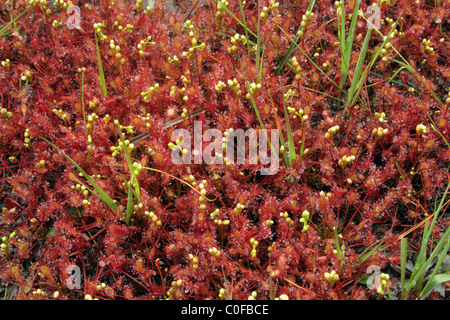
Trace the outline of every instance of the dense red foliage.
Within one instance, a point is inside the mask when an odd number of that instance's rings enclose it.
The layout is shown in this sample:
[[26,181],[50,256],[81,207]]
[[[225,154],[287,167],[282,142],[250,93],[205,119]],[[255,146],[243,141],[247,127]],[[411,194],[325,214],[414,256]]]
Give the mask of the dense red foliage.
[[[7,239],[13,232],[0,261],[0,278],[4,284],[18,285],[17,299],[54,299],[54,291],[59,291],[58,299],[84,299],[87,295],[101,299],[225,299],[246,299],[256,290],[257,299],[276,298],[285,293],[290,299],[366,299],[379,296],[360,281],[371,264],[386,270],[399,263],[399,234],[420,222],[433,208],[436,199],[448,183],[449,147],[449,113],[448,22],[450,15],[449,1],[385,1],[381,6],[381,33],[387,34],[391,26],[384,18],[400,19],[391,43],[415,72],[399,67],[400,55],[389,49],[385,59],[377,59],[355,106],[344,105],[345,95],[333,83],[341,81],[341,56],[337,38],[336,9],[331,1],[317,0],[298,45],[311,60],[295,49],[280,72],[276,71],[296,34],[309,4],[305,1],[282,1],[261,20],[260,38],[264,43],[261,59],[256,59],[254,47],[231,39],[237,33],[245,35],[246,31],[225,9],[219,14],[215,0],[201,1],[190,14],[191,30],[183,20],[192,2],[180,0],[172,11],[160,0],[147,12],[133,1],[71,1],[81,9],[80,28],[69,29],[65,23],[70,16],[62,4],[34,5],[0,36],[0,61],[6,61],[0,68],[1,217],[0,231]],[[262,84],[253,96],[265,128],[278,128],[287,142],[286,121],[283,109],[283,93],[293,90],[286,103],[309,117],[304,121],[289,115],[297,156],[290,168],[282,159],[276,175],[259,175],[259,164],[229,165],[172,164],[169,144],[173,128],[193,129],[192,119],[162,130],[162,124],[183,112],[206,108],[197,118],[205,129],[261,128],[248,94],[245,81]],[[121,141],[114,120],[133,128],[133,134],[125,132],[127,139],[150,130],[150,137],[137,143],[131,154],[132,161],[160,171],[142,170],[138,177],[141,205],[136,205],[130,224],[125,223],[130,172],[123,151],[113,158],[111,148]],[[75,187],[80,181],[91,187],[66,157],[40,137],[53,142],[87,172],[119,206],[115,212],[94,195]],[[28,0],[0,1],[0,17],[3,25],[29,7]],[[102,94],[93,24],[103,23],[102,33],[107,37],[99,45],[108,96]],[[258,2],[248,0],[244,6],[246,26],[256,34],[258,27]],[[354,71],[367,26],[360,17],[356,30],[350,69]],[[68,288],[68,267],[79,266],[82,280],[79,288]],[[199,199],[199,193],[173,177],[197,186],[205,179],[206,199]],[[369,58],[382,42],[381,36],[374,31],[369,46]],[[230,0],[227,8],[243,22],[239,1]],[[361,259],[371,244],[384,244],[366,259]],[[340,279],[333,284],[323,276],[334,269]],[[420,235],[420,227],[408,236],[413,247]],[[341,158],[353,155],[356,159],[345,166],[338,165]],[[340,128],[328,140],[324,134],[336,124]],[[306,232],[301,214],[306,210],[310,213]],[[227,85],[235,78],[242,93]],[[143,94],[158,83],[159,87],[145,99]],[[355,1],[346,1],[346,12],[351,12]],[[268,0],[260,0],[260,9],[271,6]],[[373,133],[380,127],[388,132],[379,136]],[[219,93],[215,87],[221,81],[226,85]],[[420,123],[426,127],[426,134],[418,133]],[[152,39],[144,46],[137,46],[150,35]],[[291,58],[295,56],[301,69],[296,69]],[[368,6],[364,0],[360,9],[366,13]],[[260,82],[257,60],[262,62]],[[256,42],[256,37],[250,34],[248,42]],[[446,226],[441,222],[435,236]],[[342,257],[336,252],[338,246],[343,250]],[[321,75],[312,62],[325,72]]]

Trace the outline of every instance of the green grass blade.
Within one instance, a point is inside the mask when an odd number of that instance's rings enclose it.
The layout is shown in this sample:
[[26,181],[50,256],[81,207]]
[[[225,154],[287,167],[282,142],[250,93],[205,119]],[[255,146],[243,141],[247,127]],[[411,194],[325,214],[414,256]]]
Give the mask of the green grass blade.
[[375,243],[373,243],[366,248],[359,254],[358,259],[359,262],[362,263],[368,259],[371,256],[378,250],[380,249],[380,247],[384,244],[381,242],[377,243],[376,241]]
[[133,199],[133,191],[131,182],[129,183],[128,194],[127,205],[126,210],[126,214],[125,221],[127,225],[129,225],[133,211],[133,204],[134,206]]
[[[410,279],[411,284],[410,288],[414,285],[415,294],[418,295],[422,289],[423,282],[425,274],[427,249],[428,236],[423,236],[420,249],[419,254],[417,259]],[[426,234],[428,229],[433,229],[429,227],[429,221],[426,221],[424,228],[424,233]]]
[[[293,51],[296,47],[300,48],[298,45],[299,35],[298,37],[298,32],[303,30],[305,28],[301,27],[300,27],[297,32],[293,40],[289,35],[287,36],[291,39],[291,44],[288,50],[281,60],[279,65],[275,71],[275,75],[279,74],[290,57]],[[311,0],[307,9],[307,11],[312,12],[315,2],[315,0]],[[278,26],[283,32],[285,31],[282,28]],[[287,34],[286,31],[285,34]]]
[[221,1],[215,0],[217,4],[219,4],[223,10],[227,12],[234,20],[244,28],[246,32],[250,33],[252,35],[257,38],[257,35],[251,30],[247,28],[246,24],[245,24],[234,15]]
[[450,274],[446,274],[436,275],[444,259],[447,255],[450,247],[450,239],[447,234],[446,238],[443,237],[440,242],[445,239],[446,243],[444,248],[440,254],[440,256],[437,262],[434,267],[432,274],[429,277],[429,281],[428,279],[427,283],[419,295],[419,297],[424,297],[440,283],[444,281],[449,281],[444,279],[448,278],[450,281]]
[[446,144],[448,148],[449,147],[450,149],[450,145],[449,143],[444,136],[437,127],[434,123],[429,115],[427,114],[428,117],[430,121],[430,125],[432,129],[438,133]]
[[289,117],[286,104],[286,99],[284,95],[284,90],[283,85],[281,85],[283,102],[283,108],[285,117],[287,134],[289,150],[289,158],[288,156],[289,163],[289,167],[293,165],[293,163],[295,160],[296,156],[295,151],[295,147],[291,129]]
[[[302,48],[295,43],[295,45],[300,51],[308,60],[309,62],[313,64],[315,68],[331,82],[334,86],[343,92],[344,92],[323,70],[306,54]],[[278,27],[294,44],[294,41],[290,35],[284,30],[279,26]]]
[[90,191],[95,195],[98,197],[114,212],[116,211],[117,206],[113,200],[104,192],[98,184],[96,184],[94,180],[73,160],[62,150],[54,144],[48,140],[42,137],[39,137],[43,140],[52,146],[56,149],[74,165],[78,170],[90,183],[94,188],[97,192],[98,193],[96,193],[91,190]]
[[338,39],[342,60],[341,68],[341,72],[343,72],[343,75],[347,73],[348,73],[348,64],[346,69],[344,65],[346,61],[344,57],[345,57],[346,48],[345,46],[346,42],[345,38],[345,6],[344,1],[342,1],[339,8],[338,6],[336,9],[338,14],[340,10],[340,19],[338,16],[336,20],[337,22]]
[[[213,32],[218,35],[223,36],[230,38],[231,38],[236,34],[231,35],[219,32]],[[256,46],[256,43],[249,39],[247,39],[247,43],[251,45],[252,46]],[[231,32],[233,32],[233,30],[229,28],[226,28]]]
[[396,26],[397,22],[394,22],[387,36],[385,36],[382,44],[375,53],[367,66],[364,71],[361,73],[365,58],[368,50],[368,46],[371,36],[372,29],[370,27],[367,33],[362,47],[360,53],[357,64],[351,84],[347,98],[347,106],[353,106],[358,98],[360,92],[362,88],[362,85],[365,80],[366,76],[381,53],[381,51],[389,40],[392,33]]
[[97,35],[95,32],[96,47],[98,63],[99,75],[99,79],[102,90],[104,97],[106,97],[108,96],[107,91],[105,78],[104,74],[104,70],[102,64],[101,56],[100,52],[100,48],[99,48]]
[[232,298],[231,293],[229,289],[228,282],[226,278],[226,275],[222,264],[221,268],[222,266],[222,272],[224,280],[224,284],[227,294],[227,300],[231,300]]
[[334,235],[336,250],[336,254],[339,259],[343,258],[343,256],[339,242],[337,231],[336,227],[333,227],[333,231]]
[[355,100],[354,97],[356,96],[357,86],[359,82],[361,76],[362,70],[364,63],[367,50],[371,37],[371,29],[369,29],[364,40],[364,42],[360,52],[356,67],[354,73],[353,80],[352,78],[351,84],[347,97],[347,105],[352,106],[353,101]]
[[258,16],[257,35],[256,54],[256,66],[259,71],[258,80],[262,79],[261,78],[261,72],[260,63],[263,64],[260,61],[261,45],[260,32],[261,22],[261,18],[260,13],[261,15],[261,10],[260,5],[261,7],[260,0],[258,0]]
[[421,297],[423,297],[427,295],[437,286],[441,283],[445,282],[450,281],[450,274],[448,273],[442,273],[444,274],[439,274],[435,276],[429,281],[428,282],[421,294]]
[[[342,62],[341,66],[341,70],[342,76],[340,84],[341,88],[344,84],[349,74],[350,61],[355,32],[357,19],[358,19],[358,14],[361,1],[356,1],[349,30],[347,40],[346,38],[345,44],[342,51],[342,44],[341,46]],[[342,1],[342,7],[343,13],[342,17],[343,22],[341,24],[345,34],[345,8],[344,1]]]
[[449,182],[438,207],[433,217],[432,221],[426,221],[423,233],[423,236],[420,251],[412,272],[409,283],[405,286],[405,296],[415,285],[415,292],[419,297],[423,289],[423,281],[426,270],[433,262],[434,258],[441,252],[442,248],[450,236],[450,228],[448,228],[432,252],[427,259],[427,245],[431,236],[434,226],[440,211],[441,211],[449,189],[450,184]]
[[32,6],[28,6],[25,10],[22,11],[19,15],[12,19],[0,29],[0,36],[6,36],[8,33],[7,29],[19,19],[25,14],[26,14],[31,7]]
[[405,238],[401,238],[400,257],[401,278],[401,289],[402,299],[406,298],[407,292],[405,292],[405,278],[406,272],[407,252],[407,239]]
[[83,118],[85,130],[86,138],[86,142],[88,139],[88,132],[86,118],[85,108],[84,91],[84,71],[82,71],[81,74],[81,98],[82,104]]
[[[244,8],[241,0],[239,0],[239,5],[242,18],[243,23],[245,26],[245,34],[247,41],[246,43],[248,56],[250,57],[250,48],[248,30],[247,26],[246,21],[244,10]],[[258,39],[259,41],[259,36]]]

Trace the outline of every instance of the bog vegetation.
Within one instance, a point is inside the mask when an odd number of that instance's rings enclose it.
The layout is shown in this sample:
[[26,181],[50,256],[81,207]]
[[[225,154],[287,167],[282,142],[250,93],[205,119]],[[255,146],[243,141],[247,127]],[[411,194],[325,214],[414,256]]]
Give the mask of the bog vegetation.
[[[7,299],[445,299],[448,264],[446,257],[450,245],[448,228],[449,136],[450,71],[448,66],[450,2],[441,0],[324,1],[274,0],[181,0],[168,6],[164,1],[90,1],[0,0],[0,170],[1,295]],[[170,136],[177,127],[192,130],[194,120],[201,121],[204,130],[215,128],[227,135],[230,129],[278,129],[280,150],[270,150],[280,158],[278,172],[262,176],[259,163],[173,164],[172,151],[187,152]]]

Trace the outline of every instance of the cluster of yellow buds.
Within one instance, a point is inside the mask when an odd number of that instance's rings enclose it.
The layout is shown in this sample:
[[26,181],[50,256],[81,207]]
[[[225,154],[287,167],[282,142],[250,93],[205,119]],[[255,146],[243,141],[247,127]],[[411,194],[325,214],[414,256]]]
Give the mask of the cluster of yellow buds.
[[292,69],[295,74],[295,78],[298,82],[301,78],[301,74],[302,68],[300,67],[296,57],[294,57],[291,59],[292,65]]
[[171,57],[171,56],[168,57],[168,61],[171,63],[178,63],[180,61],[178,57],[175,55]]
[[36,169],[41,171],[45,169],[45,162],[46,164],[45,160],[41,159],[35,166]]
[[218,299],[223,299],[225,296],[226,292],[225,288],[221,288],[219,291],[218,297],[220,298]]
[[96,286],[96,288],[97,290],[102,291],[106,288],[106,283],[102,283]]
[[339,279],[339,275],[333,270],[330,272],[325,272],[324,275],[325,279],[332,285],[338,281]]
[[293,114],[293,119],[297,119],[299,117],[302,122],[303,122],[309,119],[308,115],[305,115],[303,109],[299,108],[300,109],[297,109],[293,107],[287,107],[288,113]]
[[260,90],[262,86],[261,85],[260,83],[256,84],[257,83],[252,83],[250,84],[249,85],[249,93],[246,94],[246,97],[249,101],[251,97],[251,95],[253,95],[258,91]]
[[386,117],[386,116],[385,112],[380,112],[382,113],[377,112],[376,111],[374,115],[377,120],[381,123],[385,123],[387,122]]
[[[144,10],[144,5],[143,0],[136,0],[136,8],[138,12],[140,12]],[[145,10],[146,13],[151,10],[151,7],[149,6],[147,6]]]
[[145,211],[144,214],[145,216],[149,217],[154,224],[158,227],[160,227],[162,226],[162,222],[161,222],[156,214],[152,211]]
[[88,130],[92,130],[94,126],[96,120],[100,118],[99,117],[96,113],[92,113],[87,116],[87,122],[86,127]]
[[188,109],[184,108],[182,110],[181,117],[184,119],[186,119],[188,115]]
[[422,124],[418,124],[416,127],[416,132],[418,136],[420,136],[426,133],[427,133],[427,128],[426,126]]
[[0,113],[5,119],[10,120],[11,120],[13,115],[12,112],[8,111],[7,109],[3,107],[3,108],[0,109]]
[[30,137],[30,132],[29,128],[26,128],[24,134],[24,146],[25,148],[29,148],[30,147],[30,143],[31,141],[29,137]]
[[103,41],[107,39],[107,36],[101,31],[101,27],[102,28],[106,27],[106,25],[102,23],[95,23],[93,26],[94,29],[96,33],[99,37],[100,40]]
[[310,214],[309,211],[305,210],[304,212],[303,210],[302,216],[299,220],[303,225],[302,232],[306,232],[309,228],[308,222]]
[[64,24],[60,21],[55,20],[52,22],[52,26],[55,30],[56,29]]
[[216,92],[221,93],[223,89],[224,87],[225,89],[226,85],[224,82],[220,81],[215,85],[215,88]]
[[96,98],[94,96],[94,99],[88,102],[88,107],[93,110],[95,110],[99,107],[100,103],[100,101]]
[[380,284],[378,288],[377,289],[377,293],[381,295],[382,295],[386,292],[383,291],[386,289],[388,289],[388,282],[389,278],[390,278],[388,274],[382,273],[380,275]]
[[29,70],[25,70],[23,74],[21,76],[21,80],[24,81],[31,81],[32,79],[32,75],[30,71]]
[[155,83],[155,85],[149,88],[147,91],[141,92],[141,96],[143,96],[143,100],[147,102],[150,98],[153,93],[157,92],[160,86],[159,83]]
[[229,39],[232,45],[231,47],[227,48],[227,52],[231,55],[234,55],[237,51],[238,47],[236,45],[237,42],[239,41],[246,45],[248,41],[247,42],[247,37],[238,33],[237,33]]
[[242,212],[245,207],[245,206],[240,203],[239,202],[233,210],[235,214],[239,214],[242,213]]
[[119,153],[127,148],[128,152],[131,152],[134,148],[135,147],[133,143],[129,143],[131,142],[128,140],[123,141],[125,142],[120,141],[118,142],[118,146],[113,146],[109,149],[113,152],[111,156],[116,157]]
[[32,290],[32,294],[35,296],[46,296],[46,295],[45,291],[41,290],[42,289],[38,289],[33,291]]
[[330,200],[332,198],[332,194],[330,192],[326,193],[324,191],[320,191],[319,194],[320,197],[325,198],[325,200]]
[[374,128],[372,131],[372,133],[375,137],[380,138],[384,136],[384,135],[388,133],[388,129],[387,128],[377,127],[379,128]]
[[194,30],[193,32],[194,27],[191,22],[190,20],[187,20],[184,25],[184,29],[188,29],[192,47],[191,47],[186,51],[182,52],[182,56],[188,59],[190,58],[194,51],[196,49],[200,51],[203,51],[205,47],[205,43],[198,44],[198,41],[194,34]]
[[2,66],[6,68],[8,71],[10,67],[10,59],[6,59],[2,61],[1,62]]
[[9,252],[9,248],[8,244],[9,242],[16,234],[17,233],[13,232],[8,236],[10,237],[3,236],[2,238],[2,242],[0,246],[0,252],[3,253],[7,253]]
[[215,247],[213,247],[209,249],[208,252],[217,258],[221,257],[220,256],[220,251]]
[[55,115],[59,116],[62,120],[66,120],[68,116],[69,115],[62,110],[63,109],[58,109],[54,108],[52,111]]
[[339,125],[336,125],[328,129],[326,135],[325,133],[325,138],[328,140],[330,140],[339,129],[340,128]]
[[217,3],[217,8],[216,15],[215,15],[218,20],[221,20],[224,7],[227,7],[229,4],[230,3],[226,0],[218,0]]
[[[228,139],[228,135],[232,133],[234,130],[233,128],[229,128],[223,133],[222,144],[222,149],[225,154],[225,152],[227,147]],[[224,164],[227,166],[231,165],[230,164],[227,157],[224,157],[223,160]]]
[[190,260],[192,264],[192,268],[195,270],[197,270],[199,266],[198,264],[199,260],[198,257],[194,256],[193,254],[189,254],[189,260]]
[[294,224],[293,220],[290,218],[288,212],[286,211],[287,212],[282,212],[280,213],[280,217],[282,217],[286,222],[289,227],[292,227]]
[[[382,61],[385,62],[389,61],[388,60],[388,56],[387,58],[388,51],[392,48],[392,44],[389,42],[387,42],[381,50],[380,52],[382,57]],[[391,38],[392,38],[392,34],[393,35],[397,34],[394,32],[391,34]],[[397,31],[396,28],[395,31]]]
[[215,209],[215,211],[211,213],[210,214],[210,218],[214,220],[214,223],[218,226],[229,225],[230,221],[231,220],[226,219],[224,220],[216,218],[216,216],[219,216],[220,211],[219,209]]
[[[63,0],[55,0],[54,2],[54,6],[64,9],[66,9],[71,6],[73,6],[73,2],[72,1],[68,1],[66,2]],[[45,1],[40,0],[36,0],[33,2],[40,5]],[[30,3],[31,5],[31,0]]]
[[315,14],[309,11],[306,11],[304,15],[302,17],[301,28],[298,30],[297,35],[299,38],[303,38],[304,34],[304,30],[306,29],[309,19],[313,17],[314,15]]
[[171,286],[167,292],[167,300],[169,300],[176,294],[176,290],[182,286],[182,281],[183,280],[180,279],[172,281]]
[[89,194],[89,192],[85,186],[80,184],[75,184],[77,185],[72,185],[71,188],[72,190],[76,190],[80,191],[83,195],[85,197],[87,197]]
[[271,0],[269,4],[269,7],[264,7],[262,8],[262,12],[260,14],[261,19],[263,19],[263,20],[267,18],[268,14],[268,13],[271,9],[273,14],[274,13],[276,8],[278,8],[279,4],[279,2],[275,2],[272,0]]
[[295,91],[293,89],[289,89],[288,92],[284,93],[284,97],[287,101],[290,97],[295,96]]
[[314,16],[314,13],[309,11],[306,11],[304,15],[302,15],[302,18],[301,27],[305,28],[306,27],[309,20],[311,18]]
[[425,51],[429,54],[431,55],[435,55],[435,52],[433,47],[433,43],[429,40],[425,38],[422,40],[422,44],[423,43],[425,47]]
[[[30,6],[32,7],[36,5],[38,5],[43,8],[45,9],[47,6],[47,1],[45,0],[30,0],[29,3]],[[55,4],[56,7],[59,3],[61,3],[67,7],[74,4],[70,1],[66,4],[61,0],[55,0],[54,4]]]
[[123,58],[121,52],[120,54],[121,48],[119,45],[116,45],[114,40],[112,38],[110,41],[110,49],[114,51],[115,53],[115,57],[119,60],[122,65],[125,63],[125,59]]
[[235,77],[232,81],[230,78],[227,82],[230,87],[231,88],[232,88],[235,93],[237,98],[240,98],[242,95],[242,91],[240,89],[240,85]]
[[344,168],[349,164],[355,160],[355,156],[353,155],[349,156],[345,155],[338,161],[338,165],[342,168]]
[[251,253],[252,257],[256,257],[257,252],[256,251],[256,247],[258,246],[259,242],[252,237],[250,240],[250,244],[252,245],[252,249]]
[[152,36],[149,35],[146,39],[147,40],[141,40],[137,46],[137,47],[139,51],[139,55],[142,57],[146,56],[145,55],[145,48],[147,44],[153,45],[157,44],[153,41],[150,40],[152,40]]

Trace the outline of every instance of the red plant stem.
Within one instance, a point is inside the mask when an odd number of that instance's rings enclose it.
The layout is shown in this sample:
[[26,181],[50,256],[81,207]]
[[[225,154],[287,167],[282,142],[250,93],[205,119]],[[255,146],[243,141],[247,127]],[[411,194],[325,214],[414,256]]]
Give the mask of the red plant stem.
[[28,213],[21,205],[14,200],[10,198],[7,198],[7,201],[10,201],[16,205],[20,208],[22,209],[22,211],[26,213],[29,217],[37,219],[36,218],[36,217],[33,212]]

